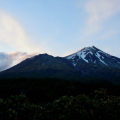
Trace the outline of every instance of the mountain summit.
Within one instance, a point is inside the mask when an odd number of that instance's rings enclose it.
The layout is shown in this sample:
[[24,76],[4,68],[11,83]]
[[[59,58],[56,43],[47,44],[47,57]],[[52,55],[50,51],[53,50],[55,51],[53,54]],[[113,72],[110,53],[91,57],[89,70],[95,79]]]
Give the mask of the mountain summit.
[[80,66],[87,63],[90,64],[101,66],[114,67],[119,68],[120,70],[120,59],[109,54],[104,52],[103,51],[99,49],[94,46],[90,47],[86,47],[72,54],[65,57],[67,59],[71,60],[73,65],[74,65],[78,70]]

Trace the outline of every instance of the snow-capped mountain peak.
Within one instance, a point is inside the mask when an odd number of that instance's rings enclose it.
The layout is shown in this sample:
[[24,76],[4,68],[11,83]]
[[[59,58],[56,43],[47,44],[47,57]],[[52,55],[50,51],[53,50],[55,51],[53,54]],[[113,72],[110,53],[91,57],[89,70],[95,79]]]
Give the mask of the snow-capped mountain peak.
[[91,64],[97,64],[95,65],[105,66],[103,65],[107,66],[120,68],[120,59],[116,57],[109,55],[111,54],[106,53],[99,49],[94,46],[90,47],[85,47],[82,49],[72,54],[65,57],[67,59],[71,60],[73,65],[76,67],[82,64],[88,63]]

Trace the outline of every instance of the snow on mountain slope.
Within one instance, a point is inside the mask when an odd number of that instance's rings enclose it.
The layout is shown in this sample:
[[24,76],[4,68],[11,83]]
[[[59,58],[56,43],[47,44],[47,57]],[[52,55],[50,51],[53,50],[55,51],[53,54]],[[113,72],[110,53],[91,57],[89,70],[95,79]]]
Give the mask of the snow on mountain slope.
[[80,63],[84,64],[86,63],[99,65],[102,66],[115,67],[120,68],[120,58],[115,57],[104,52],[94,46],[90,47],[86,47],[70,55],[65,57],[67,59],[71,60],[73,65],[77,68],[82,64]]

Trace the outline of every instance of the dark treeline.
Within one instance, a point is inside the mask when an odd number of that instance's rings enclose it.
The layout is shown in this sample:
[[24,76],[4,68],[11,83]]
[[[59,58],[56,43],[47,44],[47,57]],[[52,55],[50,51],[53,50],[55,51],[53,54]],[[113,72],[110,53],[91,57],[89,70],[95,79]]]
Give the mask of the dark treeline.
[[75,82],[66,80],[56,79],[49,78],[45,78],[43,79],[20,79],[0,80],[0,98],[6,99],[7,98],[12,95],[25,95],[28,99],[31,102],[37,104],[45,104],[49,102],[51,102],[65,95],[70,96],[76,96],[80,94],[83,94],[90,95],[90,93],[94,92],[94,90],[101,88],[105,89],[107,90],[107,94],[120,96],[120,86],[115,85],[106,83],[101,83],[97,84],[93,83],[89,83]]
[[[18,79],[4,80],[0,80],[0,120],[33,120],[87,120],[95,120],[112,119],[119,120],[120,118],[119,114],[120,112],[120,86],[114,85],[108,82],[102,81],[104,82],[94,82],[95,80],[97,81],[101,81],[96,79],[91,79],[89,83],[73,81],[64,80],[58,79],[45,78],[43,79]],[[87,80],[83,78],[82,81],[87,81]]]

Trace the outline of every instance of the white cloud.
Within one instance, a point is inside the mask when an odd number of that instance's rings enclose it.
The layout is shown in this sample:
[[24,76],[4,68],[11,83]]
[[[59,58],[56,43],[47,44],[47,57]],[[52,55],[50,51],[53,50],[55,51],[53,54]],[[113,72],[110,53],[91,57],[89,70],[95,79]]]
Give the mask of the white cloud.
[[11,67],[19,63],[27,58],[29,58],[34,56],[38,53],[27,54],[29,53],[23,52],[15,51],[17,52],[9,53],[9,54],[2,52],[0,52],[0,71],[2,71]]

